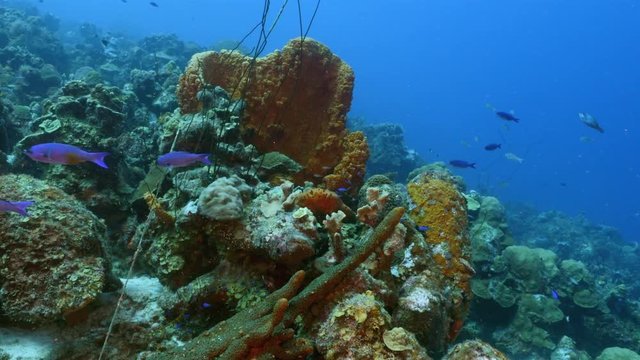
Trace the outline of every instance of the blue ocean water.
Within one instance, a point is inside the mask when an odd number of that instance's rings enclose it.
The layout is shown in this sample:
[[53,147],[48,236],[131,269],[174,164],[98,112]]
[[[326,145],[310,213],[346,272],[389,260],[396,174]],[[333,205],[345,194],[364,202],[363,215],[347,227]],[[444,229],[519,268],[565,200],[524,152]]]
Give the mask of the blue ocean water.
[[[639,58],[640,6],[636,1],[424,1],[350,1],[326,0],[321,2],[308,35],[326,44],[355,69],[356,86],[351,114],[364,117],[368,122],[394,122],[404,126],[407,145],[416,150],[428,161],[462,159],[477,163],[477,169],[458,170],[469,186],[497,196],[503,200],[529,203],[543,210],[555,209],[572,214],[583,214],[593,221],[618,228],[628,241],[637,241],[640,230],[640,197],[637,192],[640,181],[640,71],[636,63]],[[140,37],[151,34],[172,33],[205,46],[221,40],[242,38],[261,18],[263,1],[158,0],[155,8],[146,1],[95,0],[71,1],[45,0],[34,4],[64,20],[94,23],[106,30]],[[264,53],[283,47],[288,39],[301,33],[296,3],[285,9]],[[596,117],[606,131],[603,135],[585,126],[578,119],[578,112],[587,112]],[[309,23],[317,1],[300,1],[304,29]],[[522,120],[519,124],[508,123],[496,117],[488,106],[514,114]],[[488,143],[502,143],[502,150],[487,153],[483,148]],[[520,164],[506,159],[504,154],[510,152],[525,160]],[[275,16],[283,2],[272,2],[271,18]]]

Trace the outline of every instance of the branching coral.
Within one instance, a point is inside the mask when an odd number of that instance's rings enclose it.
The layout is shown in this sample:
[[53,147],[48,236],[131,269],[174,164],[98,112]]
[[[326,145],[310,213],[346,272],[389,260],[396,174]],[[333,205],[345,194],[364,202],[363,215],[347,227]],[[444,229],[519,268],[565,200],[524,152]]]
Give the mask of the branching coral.
[[357,216],[360,221],[372,227],[376,225],[380,217],[380,215],[388,200],[389,193],[377,187],[370,187],[366,189],[366,196],[367,204],[362,206],[357,209]]
[[343,260],[345,253],[342,234],[341,235],[342,222],[346,216],[343,211],[338,211],[327,215],[325,220],[323,220],[323,224],[328,233],[331,239],[331,243],[333,252],[333,256],[335,260],[339,262]]
[[167,212],[160,203],[156,196],[150,192],[146,192],[144,195],[144,199],[147,204],[149,208],[156,216],[161,223],[168,226],[172,226],[174,224],[175,220],[174,216]]

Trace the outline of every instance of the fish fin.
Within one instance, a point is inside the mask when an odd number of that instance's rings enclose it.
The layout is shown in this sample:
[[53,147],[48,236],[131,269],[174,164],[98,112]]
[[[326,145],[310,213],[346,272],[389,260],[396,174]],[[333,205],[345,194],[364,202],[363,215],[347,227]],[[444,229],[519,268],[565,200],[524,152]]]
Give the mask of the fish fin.
[[476,166],[476,163],[472,163],[468,165],[470,166],[468,167],[474,168],[472,169],[476,169],[475,164]]
[[210,154],[198,154],[200,155],[200,159],[199,160],[203,163],[207,165],[212,165],[212,163],[209,158]]
[[23,216],[30,216],[27,212],[27,208],[35,203],[34,201],[20,201],[18,202],[14,202],[10,203],[15,207],[15,212]]
[[89,158],[88,160],[103,168],[108,169],[108,167],[104,160],[105,157],[111,153],[105,152],[98,152],[96,153],[89,153]]

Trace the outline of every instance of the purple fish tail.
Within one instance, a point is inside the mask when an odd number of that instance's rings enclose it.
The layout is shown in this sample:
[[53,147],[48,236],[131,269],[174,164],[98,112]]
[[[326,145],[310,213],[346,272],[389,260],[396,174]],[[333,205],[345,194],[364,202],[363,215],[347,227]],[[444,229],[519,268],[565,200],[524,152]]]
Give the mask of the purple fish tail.
[[104,160],[107,155],[110,153],[106,152],[98,152],[96,153],[89,153],[89,156],[88,161],[90,161],[103,168],[108,169],[108,167]]
[[208,165],[212,165],[212,163],[209,158],[210,154],[199,154],[199,160],[204,164]]
[[26,208],[34,204],[34,201],[21,201],[19,202],[14,202],[10,203],[15,207],[15,212],[23,216],[29,216],[29,215],[26,210],[28,209]]

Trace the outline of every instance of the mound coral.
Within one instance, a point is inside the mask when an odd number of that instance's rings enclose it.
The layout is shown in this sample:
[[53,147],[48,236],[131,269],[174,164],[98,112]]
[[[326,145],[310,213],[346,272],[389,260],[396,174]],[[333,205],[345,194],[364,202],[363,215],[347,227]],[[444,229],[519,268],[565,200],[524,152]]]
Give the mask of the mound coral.
[[345,181],[359,182],[364,174],[363,168],[369,154],[363,134],[348,135],[344,123],[351,103],[354,78],[352,69],[325,46],[314,40],[307,38],[291,40],[282,50],[257,60],[231,51],[197,53],[193,56],[180,80],[177,95],[182,113],[196,113],[202,109],[203,103],[198,100],[199,92],[212,86],[220,86],[228,90],[232,99],[244,98],[245,106],[242,128],[243,138],[262,152],[278,151],[290,157],[304,168],[295,178],[296,182],[311,181],[317,182],[334,171],[333,176],[328,179],[328,185],[335,187],[344,186]]
[[465,342],[455,345],[444,358],[444,360],[508,360],[507,356],[490,345],[479,340],[467,340]]
[[104,255],[103,244],[106,240],[106,226],[78,201],[56,188],[46,185],[43,181],[24,175],[7,175],[0,177],[0,198],[34,199],[35,204],[29,208],[30,217],[23,217],[13,214],[0,216],[0,294],[0,312],[9,320],[18,323],[36,325],[62,319],[73,321],[95,300],[105,287],[113,288],[120,282],[111,275],[110,264]]
[[241,179],[236,176],[231,177],[223,177],[214,181],[201,192],[198,202],[198,213],[210,219],[221,221],[237,220],[242,218],[243,214],[243,198],[248,197],[252,189]]
[[506,248],[498,260],[502,259],[509,270],[517,279],[521,279],[522,288],[526,291],[531,292],[544,292],[550,280],[560,272],[557,266],[558,258],[554,252],[540,248],[529,248],[525,246],[517,246],[513,245]]

